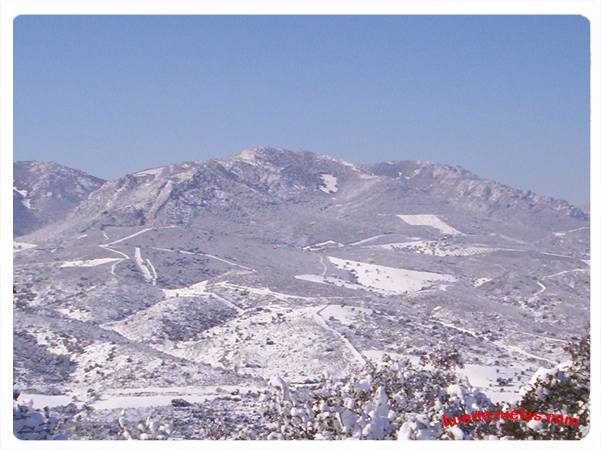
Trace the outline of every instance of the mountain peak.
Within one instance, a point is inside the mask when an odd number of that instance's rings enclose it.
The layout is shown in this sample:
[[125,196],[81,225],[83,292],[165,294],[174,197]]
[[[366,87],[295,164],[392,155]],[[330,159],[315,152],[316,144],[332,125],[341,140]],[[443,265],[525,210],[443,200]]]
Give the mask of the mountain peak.
[[13,219],[15,236],[23,235],[64,217],[83,201],[87,199],[90,193],[98,189],[105,181],[99,178],[89,175],[82,171],[53,162],[39,161],[18,161],[13,164],[14,181],[13,186],[13,202],[14,208]]

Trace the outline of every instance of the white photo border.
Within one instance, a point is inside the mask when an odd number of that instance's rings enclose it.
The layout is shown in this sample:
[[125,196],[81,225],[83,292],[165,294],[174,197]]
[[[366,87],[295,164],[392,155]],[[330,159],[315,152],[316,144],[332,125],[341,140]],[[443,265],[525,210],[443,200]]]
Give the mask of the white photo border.
[[[232,448],[241,449],[277,449],[285,447],[300,449],[364,449],[371,448],[392,449],[400,446],[423,449],[444,447],[456,449],[486,444],[499,449],[535,447],[543,449],[587,448],[597,450],[601,444],[601,370],[601,305],[601,171],[600,61],[601,53],[600,19],[601,13],[598,0],[462,0],[183,0],[0,0],[0,269],[0,449],[32,449],[57,450],[86,448],[91,450],[111,447],[157,449],[168,447],[175,449],[193,448],[214,449]],[[591,219],[591,397],[590,432],[584,439],[577,441],[406,441],[402,443],[394,441],[224,441],[45,441],[23,441],[15,438],[12,431],[13,329],[12,293],[13,275],[12,243],[13,235],[12,211],[13,149],[13,20],[20,15],[64,15],[215,15],[219,14],[254,15],[323,15],[327,14],[344,15],[580,15],[588,19],[590,25],[591,79],[590,89],[591,127],[590,131]]]

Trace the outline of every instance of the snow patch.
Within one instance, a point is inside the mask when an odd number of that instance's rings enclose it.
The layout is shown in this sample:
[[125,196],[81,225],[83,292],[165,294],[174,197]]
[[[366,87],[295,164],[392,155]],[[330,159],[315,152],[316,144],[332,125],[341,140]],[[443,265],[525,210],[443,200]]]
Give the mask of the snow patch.
[[241,160],[251,165],[255,165],[257,164],[256,159],[256,154],[254,150],[250,149],[246,149],[241,152],[237,155],[237,159]]
[[[517,386],[522,383],[516,380],[520,370],[496,365],[488,366],[473,364],[465,364],[463,368],[459,369],[459,373],[466,377],[472,386],[481,390],[494,402],[506,401],[511,402],[517,401],[520,397]],[[496,381],[499,377],[507,379],[512,378],[515,382],[516,386],[502,386]]]
[[478,287],[482,285],[487,283],[493,279],[489,278],[483,277],[475,280],[474,279],[473,285],[474,287]]
[[37,246],[36,244],[32,244],[28,243],[20,242],[13,241],[13,253],[15,253],[33,248]]
[[243,290],[256,295],[261,296],[272,297],[276,299],[286,301],[286,300],[303,299],[310,298],[296,295],[287,294],[270,290],[268,287],[254,287],[239,285],[227,282],[220,282],[216,284],[227,289],[236,289]]
[[414,226],[426,226],[434,228],[438,230],[444,234],[453,235],[458,235],[462,234],[462,233],[446,223],[437,216],[430,214],[424,214],[406,215],[396,214],[399,218],[408,224]]
[[138,172],[134,173],[133,176],[137,177],[141,177],[149,175],[155,176],[160,174],[163,170],[164,168],[162,167],[158,167],[160,168],[156,168],[145,170]]
[[333,305],[329,305],[320,310],[320,315],[327,320],[334,320],[344,325],[356,324],[358,320],[363,316],[372,314],[373,313],[372,309],[352,306]]
[[60,267],[64,268],[67,267],[93,267],[104,264],[112,262],[121,261],[121,258],[100,258],[98,259],[86,260],[66,261],[62,263]]
[[356,278],[358,283],[363,286],[377,291],[386,295],[393,295],[408,294],[416,292],[428,287],[435,283],[442,282],[455,282],[456,278],[451,275],[401,269],[332,257],[327,258],[340,269],[350,271]]
[[65,406],[73,402],[74,400],[72,396],[68,395],[49,395],[43,394],[25,393],[21,393],[20,400],[26,402],[30,400],[37,406],[35,407],[44,408],[46,407],[51,408]]
[[206,293],[206,287],[208,280],[205,280],[200,282],[183,288],[171,289],[163,289],[163,292],[166,298],[183,297],[196,297],[202,295]]
[[81,309],[59,308],[55,310],[68,318],[84,322],[88,321],[92,319],[92,314],[88,311]]
[[71,353],[64,344],[62,337],[57,334],[50,331],[42,330],[37,330],[33,332],[33,333],[38,344],[45,347],[48,352],[57,355],[68,355]]
[[324,186],[320,186],[319,189],[326,193],[335,193],[338,191],[337,182],[337,178],[334,176],[330,174],[323,174],[320,176]]
[[28,194],[28,190],[20,190],[13,186],[13,191],[17,192],[18,193],[22,196],[21,202],[26,208],[31,209],[32,209],[31,203],[31,199],[26,198]]
[[148,282],[156,286],[156,276],[153,277],[152,273],[144,259],[142,258],[141,253],[140,247],[135,247],[134,259],[144,278]]
[[26,190],[21,190],[13,186],[13,191],[14,191],[20,194],[21,196],[26,197],[28,195],[28,191]]

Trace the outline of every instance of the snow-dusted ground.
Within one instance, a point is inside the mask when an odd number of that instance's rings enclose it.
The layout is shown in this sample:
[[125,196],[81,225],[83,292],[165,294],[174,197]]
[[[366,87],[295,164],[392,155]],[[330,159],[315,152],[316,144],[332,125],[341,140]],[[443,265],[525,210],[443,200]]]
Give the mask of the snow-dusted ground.
[[243,313],[244,311],[245,310],[241,308],[232,302],[220,295],[216,293],[211,293],[211,296],[230,308],[234,309],[239,313]]
[[[519,398],[519,386],[527,380],[525,379],[520,381],[516,380],[521,370],[514,368],[509,368],[501,366],[487,366],[476,364],[465,364],[464,368],[459,372],[466,376],[472,386],[479,388],[488,395],[491,400],[495,402],[504,401],[510,402],[515,401]],[[501,386],[497,380],[498,378],[507,379],[513,380],[507,386]]]
[[474,287],[478,287],[483,285],[487,283],[492,280],[491,278],[484,277],[478,278],[472,282]]
[[440,231],[441,233],[451,235],[458,235],[462,234],[462,233],[446,223],[437,216],[430,214],[425,214],[405,215],[399,214],[396,216],[408,224],[414,226],[425,226],[434,228]]
[[349,271],[356,277],[358,284],[375,290],[383,294],[392,295],[408,294],[416,292],[440,282],[455,282],[456,278],[450,275],[402,269],[361,262],[333,257],[328,257],[329,261],[335,265],[340,269]]
[[[566,270],[541,277],[544,279],[549,279],[559,277],[565,275],[569,273],[573,273],[578,272],[585,273],[589,272],[589,269],[579,268],[575,269]],[[588,265],[591,262],[587,262]]]
[[92,403],[91,406],[98,410],[104,410],[130,408],[141,408],[165,406],[171,405],[172,400],[176,398],[192,403],[201,403],[206,401],[210,401],[221,395],[228,394],[235,392],[245,394],[258,391],[258,387],[254,386],[226,385],[212,386],[176,386],[165,388],[156,387],[145,389],[128,389],[110,390],[104,393],[101,398]]
[[168,353],[194,361],[206,363],[212,366],[234,369],[238,373],[260,376],[266,379],[276,375],[282,376],[291,382],[302,382],[312,379],[327,370],[329,374],[344,375],[349,368],[363,360],[356,349],[345,336],[330,326],[319,313],[323,306],[293,309],[276,305],[271,305],[262,311],[249,316],[241,315],[225,323],[204,332],[190,342],[180,342],[175,348],[162,348]]
[[163,289],[166,298],[183,297],[195,297],[204,294],[206,291],[206,287],[208,280],[205,280],[183,288],[169,289]]
[[228,289],[239,289],[256,295],[262,297],[271,297],[278,300],[283,300],[283,301],[300,299],[309,298],[298,295],[293,295],[275,291],[273,291],[267,287],[253,287],[241,285],[236,284],[227,282],[219,282],[214,285]]
[[570,233],[571,233],[583,230],[590,229],[590,227],[586,226],[584,227],[580,227],[573,229],[561,232],[554,232],[553,234],[558,237],[563,237]]
[[69,405],[68,404],[73,402],[74,398],[70,395],[54,395],[31,393],[23,392],[20,398],[24,401],[32,400],[35,406],[41,408],[47,407],[50,408]]
[[470,246],[454,244],[450,244],[445,242],[436,241],[418,240],[419,241],[414,241],[395,243],[383,244],[376,246],[380,248],[392,250],[404,250],[413,251],[422,254],[442,257],[449,256],[475,256],[495,251],[498,249],[479,246]]
[[179,253],[187,255],[195,255],[202,256],[216,260],[224,263],[231,266],[238,267],[241,269],[249,271],[254,271],[254,269],[244,265],[238,263],[224,257],[213,255],[208,253],[193,251],[177,249],[160,247],[152,247],[152,249],[164,252],[175,253]]
[[110,246],[115,244],[120,243],[140,235],[152,230],[154,229],[151,226],[150,228],[146,228],[116,240],[106,244],[103,245],[106,246]]
[[67,355],[70,353],[68,349],[65,344],[66,343],[65,339],[64,339],[54,332],[49,330],[35,330],[34,336],[38,344],[47,348],[47,351],[56,355]]
[[366,365],[366,360],[358,349],[352,344],[348,338],[338,331],[329,325],[324,319],[322,313],[330,306],[325,304],[325,306],[315,309],[314,314],[315,319],[325,328],[329,331],[336,335],[340,340],[349,350],[355,359],[356,363],[360,366]]
[[86,346],[84,352],[73,355],[73,360],[77,363],[72,375],[74,379],[81,380],[87,383],[91,383],[102,378],[102,374],[98,370],[94,370],[100,361],[105,362],[111,360],[111,369],[117,371],[127,366],[127,355],[114,355],[116,346],[108,342],[96,341]]
[[432,320],[446,327],[451,328],[486,342],[489,342],[493,345],[501,349],[510,353],[516,353],[529,358],[552,364],[557,364],[557,361],[552,360],[529,352],[516,345],[510,344],[503,340],[492,340],[485,336],[476,332],[450,323],[439,320]]
[[381,234],[373,236],[357,241],[347,244],[350,246],[359,246],[366,243],[376,240],[385,236],[387,235],[385,234]]
[[348,325],[355,324],[363,316],[372,314],[373,310],[361,307],[337,305],[338,304],[332,304],[324,306],[319,313],[325,320],[335,320],[344,325]]
[[362,354],[373,363],[376,364],[381,363],[385,355],[397,360],[405,359],[409,360],[413,364],[418,365],[420,361],[420,357],[418,356],[405,354],[397,352],[385,350],[377,350],[372,349],[368,350],[363,350]]
[[14,241],[13,244],[13,253],[15,253],[26,250],[31,249],[37,246],[36,244],[27,243]]
[[303,281],[307,281],[320,284],[331,285],[344,288],[356,290],[361,289],[365,289],[366,287],[362,285],[354,283],[332,276],[328,276],[309,274],[302,274],[300,275],[295,275],[295,278]]
[[100,258],[98,259],[89,260],[67,261],[63,262],[60,267],[93,267],[117,261],[121,261],[121,258]]
[[302,249],[311,251],[320,250],[327,247],[342,247],[345,245],[338,242],[332,240],[329,240],[321,242],[318,243],[303,247]]
[[78,308],[69,307],[71,308],[57,308],[56,311],[65,316],[71,319],[80,321],[85,322],[92,319],[92,315],[89,311]]
[[[183,250],[178,251],[183,254],[194,255],[199,255],[203,256],[220,261],[229,265],[238,267],[242,269],[252,271],[253,269],[247,266],[242,265],[232,261],[225,258],[210,254],[201,252],[194,252]],[[168,249],[159,249],[165,251],[171,251]]]

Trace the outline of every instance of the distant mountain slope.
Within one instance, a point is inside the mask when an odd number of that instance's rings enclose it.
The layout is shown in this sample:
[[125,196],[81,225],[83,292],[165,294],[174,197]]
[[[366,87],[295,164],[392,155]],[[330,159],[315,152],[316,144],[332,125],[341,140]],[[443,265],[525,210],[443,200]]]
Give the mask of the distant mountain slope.
[[20,236],[34,231],[49,223],[62,219],[80,203],[87,198],[90,193],[97,189],[103,184],[104,180],[87,174],[81,171],[63,166],[52,162],[26,161],[16,161],[13,166],[13,199],[14,211],[13,215],[14,231],[14,236]]
[[383,175],[394,179],[414,189],[421,189],[424,193],[446,197],[448,201],[462,208],[489,214],[502,213],[509,210],[512,215],[516,209],[535,213],[543,211],[554,211],[578,219],[586,219],[588,215],[581,210],[565,201],[510,187],[491,180],[481,178],[459,166],[444,165],[429,161],[391,161],[377,164],[364,166],[364,169],[375,175]]
[[[324,227],[348,228],[369,226],[398,214],[443,214],[456,223],[466,222],[467,232],[477,232],[484,222],[495,222],[483,231],[496,231],[497,223],[504,227],[521,227],[516,234],[538,236],[536,229],[555,231],[577,226],[581,222],[588,222],[588,215],[567,202],[516,189],[478,177],[462,168],[421,161],[390,162],[361,167],[323,155],[304,151],[290,151],[271,148],[248,149],[237,155],[223,159],[189,162],[145,170],[106,182],[78,206],[69,220],[59,225],[54,231],[79,232],[111,226],[191,226],[209,218],[244,225],[254,224],[263,231],[274,228],[275,238],[289,241],[302,229],[303,234],[318,221]],[[277,226],[283,219],[287,226]],[[293,216],[295,220],[291,222],[284,220]]]

